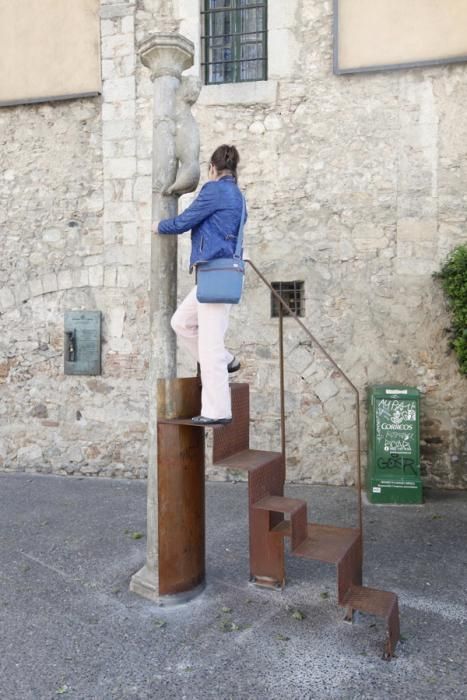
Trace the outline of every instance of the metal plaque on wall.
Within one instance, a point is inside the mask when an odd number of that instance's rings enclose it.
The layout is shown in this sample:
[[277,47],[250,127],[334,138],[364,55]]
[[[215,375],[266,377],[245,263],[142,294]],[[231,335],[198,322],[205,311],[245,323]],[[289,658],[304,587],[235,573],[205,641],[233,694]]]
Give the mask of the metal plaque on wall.
[[64,373],[72,375],[97,375],[101,373],[101,311],[65,311],[64,328],[65,332],[64,341]]

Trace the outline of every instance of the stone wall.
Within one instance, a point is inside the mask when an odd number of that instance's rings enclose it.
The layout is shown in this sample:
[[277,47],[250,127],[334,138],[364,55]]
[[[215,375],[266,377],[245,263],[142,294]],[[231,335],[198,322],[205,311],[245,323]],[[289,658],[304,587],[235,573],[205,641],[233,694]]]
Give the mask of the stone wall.
[[[423,464],[426,484],[459,487],[467,486],[467,382],[460,376],[444,332],[450,321],[440,289],[432,276],[450,249],[467,238],[467,126],[463,115],[467,106],[466,66],[462,65],[343,77],[332,75],[332,2],[319,0],[269,0],[270,78],[267,83],[204,87],[196,111],[201,133],[203,175],[211,152],[220,142],[235,142],[241,153],[240,183],[249,201],[247,252],[271,281],[305,281],[305,323],[365,397],[367,385],[385,382],[407,383],[421,388]],[[0,178],[0,216],[2,243],[0,306],[0,468],[89,474],[143,476],[147,467],[147,453],[148,277],[151,182],[151,82],[135,54],[135,44],[150,31],[179,29],[199,44],[199,4],[196,0],[102,2],[102,98],[1,109],[2,167]],[[352,393],[335,370],[290,318],[285,321],[288,478],[313,482],[352,483],[355,475],[355,422]],[[228,343],[243,361],[242,380],[251,382],[253,447],[274,448],[279,444],[277,320],[271,319],[269,294],[250,271],[243,305],[233,310]],[[63,312],[75,308],[101,309],[104,318],[103,375],[95,378],[63,376]],[[180,296],[193,282],[186,272],[190,240],[180,239]],[[192,371],[181,354],[180,373]],[[211,469],[211,478],[225,478]]]
[[[246,234],[248,253],[271,281],[303,280],[305,284],[305,323],[361,392],[364,427],[366,390],[369,385],[393,382],[418,386],[422,392],[422,449],[425,484],[467,487],[467,382],[459,373],[445,333],[450,321],[441,291],[432,276],[452,248],[467,239],[467,123],[460,117],[467,104],[466,64],[341,77],[332,74],[332,3],[319,0],[291,0],[287,3],[269,2],[269,25],[274,63],[269,65],[270,91],[258,86],[210,86],[203,91],[197,111],[202,134],[204,164],[220,141],[235,142],[243,158],[239,176],[248,198],[250,216]],[[352,483],[356,450],[352,392],[290,319],[286,319],[286,400],[288,419],[288,476],[294,480]],[[277,346],[277,321],[270,319],[269,294],[250,271],[244,304],[233,312],[229,342],[246,367],[242,377],[252,384],[254,447],[279,445]],[[180,29],[197,37],[194,14],[182,20]],[[196,3],[181,1],[185,12]]]
[[[101,9],[103,97],[0,109],[2,144],[2,173],[0,179],[0,217],[2,233],[2,253],[0,306],[0,467],[4,469],[142,477],[147,469],[146,440],[148,341],[148,231],[150,196],[144,187],[150,180],[150,151],[137,161],[134,3],[104,3]],[[63,376],[63,316],[67,309],[101,309],[103,316],[103,374],[97,377]]]

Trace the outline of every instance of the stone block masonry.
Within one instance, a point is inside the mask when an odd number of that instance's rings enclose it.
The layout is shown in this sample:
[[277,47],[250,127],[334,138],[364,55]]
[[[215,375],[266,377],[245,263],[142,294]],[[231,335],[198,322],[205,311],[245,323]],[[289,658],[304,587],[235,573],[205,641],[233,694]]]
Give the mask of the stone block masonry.
[[[375,383],[394,382],[418,386],[422,392],[422,468],[426,484],[463,488],[467,487],[467,382],[459,373],[444,330],[450,325],[445,301],[432,273],[439,269],[449,250],[467,239],[467,199],[462,188],[466,173],[467,129],[459,113],[467,104],[466,65],[338,77],[332,74],[332,3],[315,0],[294,1],[289,3],[269,2],[269,51],[282,57],[269,67],[269,82],[256,84],[212,85],[203,91],[196,111],[201,130],[203,163],[221,141],[236,143],[241,155],[240,185],[246,192],[250,216],[245,236],[247,252],[271,281],[305,281],[305,322],[359,389],[362,399],[363,450],[365,446],[366,387]],[[355,429],[352,397],[330,367],[312,348],[290,319],[285,320],[288,456],[288,474],[293,480],[351,484],[355,477]],[[270,318],[269,292],[248,272],[244,303],[232,313],[229,339],[232,350],[243,359],[243,378],[252,384],[254,448],[279,442],[278,413],[277,322]],[[179,15],[182,29],[193,39],[200,31],[194,12],[188,16]],[[192,281],[182,275],[187,253],[182,250],[180,277],[185,292]],[[279,49],[273,43],[275,30],[286,29]],[[262,86],[277,84],[273,99]],[[191,3],[183,2],[186,14]]]
[[[2,109],[0,113],[3,175],[0,179],[0,216],[2,228],[2,252],[0,304],[0,415],[0,469],[143,478],[147,470],[146,426],[147,408],[146,378],[148,359],[147,261],[140,249],[149,232],[147,224],[141,232],[139,213],[147,204],[133,198],[137,172],[136,153],[135,4],[106,2],[102,7],[101,34],[103,97]],[[103,316],[103,372],[101,377],[72,377],[63,375],[63,317],[66,309],[101,309]]]
[[[202,174],[213,149],[222,142],[235,142],[241,153],[240,184],[248,199],[247,252],[271,281],[304,281],[305,322],[356,384],[364,401],[367,385],[385,382],[411,384],[421,389],[423,473],[427,485],[461,488],[467,487],[467,386],[448,347],[449,316],[442,293],[432,276],[452,248],[467,239],[467,120],[466,64],[338,78],[332,74],[332,2],[317,0],[269,0],[270,76],[266,82],[205,87],[195,108],[202,143]],[[150,32],[179,30],[200,47],[199,3],[188,0],[103,1],[101,11],[102,97],[1,109],[0,225],[2,245],[0,272],[0,469],[143,477],[147,469],[149,309],[148,304],[151,202],[152,88],[147,70],[136,59],[135,45]],[[288,476],[295,481],[349,484],[354,481],[355,431],[352,397],[332,368],[286,318],[285,327]],[[242,360],[241,380],[251,383],[253,448],[278,448],[277,320],[270,318],[270,295],[249,272],[242,306],[232,310],[229,345]],[[103,374],[99,377],[63,376],[63,311],[77,308],[101,309],[103,316]],[[180,237],[180,298],[190,289],[193,280],[187,273],[189,236]],[[193,372],[180,352],[180,375]]]

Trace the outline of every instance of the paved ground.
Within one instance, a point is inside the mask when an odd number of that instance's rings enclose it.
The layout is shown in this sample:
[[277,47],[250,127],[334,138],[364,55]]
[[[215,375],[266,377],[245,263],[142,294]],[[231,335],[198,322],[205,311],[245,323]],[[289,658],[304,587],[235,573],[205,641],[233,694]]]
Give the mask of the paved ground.
[[[367,584],[396,591],[400,597],[403,640],[396,659],[388,663],[380,659],[384,629],[378,620],[362,615],[354,626],[344,623],[336,599],[334,568],[293,558],[288,561],[288,585],[283,593],[260,590],[248,585],[245,484],[208,483],[207,523],[208,587],[196,601],[179,609],[158,608],[128,591],[129,576],[145,562],[145,538],[133,539],[132,534],[145,531],[145,484],[134,481],[69,478],[0,473],[0,700],[65,698],[74,699],[196,699],[271,700],[280,699],[467,698],[467,546],[467,493],[430,493],[424,507],[365,507],[366,541],[364,579]],[[313,519],[329,523],[351,524],[350,515],[356,494],[351,489],[292,486],[287,493],[308,499]],[[300,621],[292,616],[297,609],[306,617]]]

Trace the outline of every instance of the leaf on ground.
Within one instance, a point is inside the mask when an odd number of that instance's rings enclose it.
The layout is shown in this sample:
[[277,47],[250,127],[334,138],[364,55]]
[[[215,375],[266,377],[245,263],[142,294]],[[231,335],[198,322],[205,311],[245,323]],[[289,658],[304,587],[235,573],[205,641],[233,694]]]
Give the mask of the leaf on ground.
[[281,634],[277,634],[276,637],[277,640],[281,641],[285,641],[285,642],[290,640],[290,637]]
[[131,537],[133,540],[137,540],[143,538],[143,533],[139,532],[133,532],[131,533]]
[[325,591],[324,591],[320,593],[320,598],[323,599],[328,599],[329,597],[329,593]]
[[245,628],[233,622],[225,620],[221,623],[220,628],[222,632],[230,632],[239,631]]
[[57,689],[56,694],[59,695],[64,694],[68,692],[69,688],[67,685],[64,685]]
[[408,640],[407,636],[406,636],[402,634],[400,634],[400,641],[403,642],[407,641]]
[[158,628],[164,628],[166,625],[167,624],[165,620],[158,619],[154,619],[153,624]]
[[443,517],[442,515],[438,514],[434,514],[431,519],[434,520],[442,519]]
[[295,610],[294,610],[292,614],[292,618],[296,620],[304,620],[306,616],[305,615],[303,612],[297,609]]
[[221,608],[221,612],[224,613],[231,613],[232,611],[232,609],[226,606],[224,606]]

